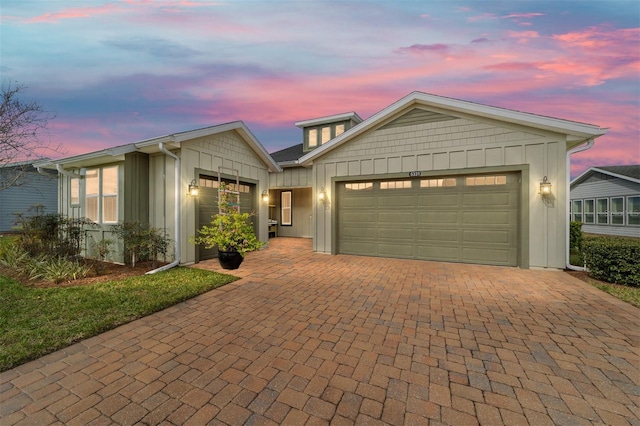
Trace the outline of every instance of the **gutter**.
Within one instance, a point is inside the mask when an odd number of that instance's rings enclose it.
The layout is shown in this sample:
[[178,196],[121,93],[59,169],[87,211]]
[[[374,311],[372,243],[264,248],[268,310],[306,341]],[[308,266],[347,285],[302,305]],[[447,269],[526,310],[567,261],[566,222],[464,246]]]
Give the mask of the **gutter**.
[[581,152],[590,149],[594,146],[595,140],[594,138],[588,140],[586,145],[576,147],[567,151],[566,158],[566,214],[567,224],[565,246],[565,265],[566,269],[577,271],[587,271],[586,267],[578,267],[570,264],[570,220],[571,222],[570,213],[570,156],[575,153]]
[[175,237],[175,260],[169,264],[163,266],[147,272],[145,274],[155,274],[155,273],[167,270],[179,265],[181,258],[181,238],[180,225],[181,221],[180,198],[180,179],[181,165],[180,158],[166,149],[163,142],[159,142],[159,150],[168,156],[173,158],[175,160],[174,165],[174,181],[175,209],[175,215],[174,213],[175,221],[174,229]]

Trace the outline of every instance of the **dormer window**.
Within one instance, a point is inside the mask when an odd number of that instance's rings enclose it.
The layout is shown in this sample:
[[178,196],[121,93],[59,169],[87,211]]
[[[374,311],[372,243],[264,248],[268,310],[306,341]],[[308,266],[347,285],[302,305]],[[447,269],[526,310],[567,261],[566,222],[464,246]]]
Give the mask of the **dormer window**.
[[313,128],[315,129],[309,129],[308,132],[308,144],[309,148],[315,148],[317,145],[318,134],[317,133],[317,129]]
[[352,127],[363,121],[356,113],[344,113],[336,115],[301,121],[296,123],[297,126],[303,129],[303,143],[304,141],[303,151],[307,152],[317,148],[349,130]]

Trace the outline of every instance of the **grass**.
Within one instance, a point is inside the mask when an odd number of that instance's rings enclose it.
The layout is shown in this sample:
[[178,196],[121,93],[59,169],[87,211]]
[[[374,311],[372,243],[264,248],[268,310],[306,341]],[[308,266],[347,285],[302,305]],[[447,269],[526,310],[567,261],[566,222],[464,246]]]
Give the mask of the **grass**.
[[589,279],[588,283],[597,288],[615,297],[636,307],[640,308],[640,287],[634,287],[597,281]]
[[110,329],[165,308],[236,280],[235,277],[192,268],[177,267],[167,271],[151,275],[136,276],[117,281],[110,281],[89,286],[42,288],[28,287],[15,280],[0,275],[0,371],[6,370]]

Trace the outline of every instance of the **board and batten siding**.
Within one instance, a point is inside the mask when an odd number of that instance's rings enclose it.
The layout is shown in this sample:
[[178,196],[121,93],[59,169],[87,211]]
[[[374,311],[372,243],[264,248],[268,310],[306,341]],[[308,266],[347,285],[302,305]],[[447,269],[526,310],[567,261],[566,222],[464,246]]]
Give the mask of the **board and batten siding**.
[[[225,167],[224,172],[228,178],[234,169],[238,169],[240,180],[256,184],[256,198],[254,205],[259,206],[256,212],[258,227],[258,238],[262,241],[268,241],[267,217],[269,207],[258,199],[261,192],[268,187],[268,168],[248,144],[234,130],[221,133],[197,138],[181,143],[181,170],[182,174],[181,203],[182,263],[192,263],[196,260],[195,245],[189,242],[189,237],[196,234],[196,206],[197,200],[187,194],[188,184],[202,173],[217,177],[219,167]],[[154,157],[155,163],[151,168],[153,178],[163,182],[164,191],[158,191],[152,196],[151,205],[155,200],[162,201],[157,205],[162,207],[162,212],[158,208],[152,209],[151,215],[157,223],[166,224],[168,229],[173,228],[174,193],[173,186],[174,160],[169,157],[162,155]]]
[[[484,168],[489,168],[493,171],[501,168],[520,169],[522,173],[522,181],[529,185],[520,191],[526,199],[521,200],[521,208],[528,209],[528,237],[529,267],[565,268],[565,213],[566,182],[565,166],[566,144],[564,135],[495,121],[465,118],[458,118],[401,126],[388,126],[367,132],[313,161],[314,193],[324,185],[332,203],[335,199],[332,181],[338,181],[342,177],[395,175],[418,171],[424,173],[461,174],[468,170],[478,173]],[[314,251],[332,253],[332,225],[334,206],[321,204],[315,201]],[[552,184],[552,199],[545,201],[538,194],[539,183],[545,175]]]
[[[625,197],[625,206],[627,196],[640,196],[640,184],[617,178],[611,178],[611,179],[592,182],[587,181],[582,183],[575,184],[571,190],[570,201],[579,200],[605,198]],[[586,233],[633,237],[640,238],[640,227],[635,226],[611,225],[583,224],[582,231]]]
[[312,168],[296,167],[292,167],[290,168],[285,168],[282,172],[269,174],[269,187],[272,189],[278,189],[306,187],[310,187],[313,185],[312,180]]

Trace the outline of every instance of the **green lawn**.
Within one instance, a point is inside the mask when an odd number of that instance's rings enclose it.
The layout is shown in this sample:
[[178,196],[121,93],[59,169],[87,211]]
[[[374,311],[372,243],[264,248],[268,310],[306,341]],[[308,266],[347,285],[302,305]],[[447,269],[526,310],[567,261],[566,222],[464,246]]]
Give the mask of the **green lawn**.
[[640,288],[616,284],[608,283],[591,279],[589,279],[588,283],[597,288],[615,297],[636,307],[640,308]]
[[152,275],[137,276],[118,281],[113,281],[87,286],[48,288],[34,288],[23,285],[12,279],[0,275],[0,371],[6,370],[110,329],[165,308],[236,280],[235,277],[192,268],[179,267]]

